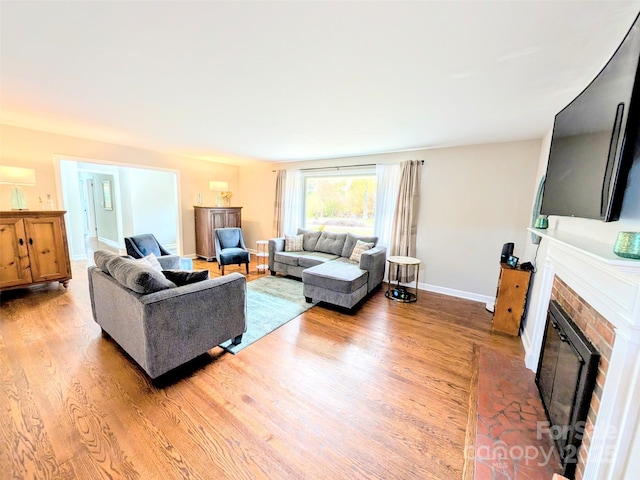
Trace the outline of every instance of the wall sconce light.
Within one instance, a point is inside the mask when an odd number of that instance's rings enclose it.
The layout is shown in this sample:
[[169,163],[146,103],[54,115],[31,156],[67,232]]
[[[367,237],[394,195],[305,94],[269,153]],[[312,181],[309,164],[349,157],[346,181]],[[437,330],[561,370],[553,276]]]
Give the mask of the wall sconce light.
[[[217,199],[217,206],[221,208],[223,201],[223,194],[230,194],[228,191],[228,182],[218,181],[209,181],[209,190],[218,192]],[[230,196],[225,196],[227,203]]]
[[27,210],[27,203],[20,185],[34,186],[36,184],[35,177],[35,169],[7,166],[0,166],[0,184],[11,184],[11,205],[13,210]]

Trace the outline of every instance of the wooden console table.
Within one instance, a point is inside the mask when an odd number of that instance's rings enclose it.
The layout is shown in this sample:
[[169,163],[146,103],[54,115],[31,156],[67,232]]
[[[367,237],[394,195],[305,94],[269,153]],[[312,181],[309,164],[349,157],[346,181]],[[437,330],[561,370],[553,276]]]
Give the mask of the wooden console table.
[[2,211],[0,215],[0,243],[2,247],[0,251],[0,290],[14,289],[47,282],[58,281],[66,288],[72,277],[64,218],[65,211]]

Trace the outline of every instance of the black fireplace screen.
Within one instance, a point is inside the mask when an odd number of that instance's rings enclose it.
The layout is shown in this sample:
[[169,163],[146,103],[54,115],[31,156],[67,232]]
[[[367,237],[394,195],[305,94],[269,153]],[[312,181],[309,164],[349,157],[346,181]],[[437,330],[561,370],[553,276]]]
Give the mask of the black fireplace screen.
[[564,469],[564,475],[572,479],[578,458],[578,449],[582,440],[587,415],[596,379],[599,355],[596,350],[554,299],[549,306],[546,329],[536,377],[536,381],[550,425],[550,431],[558,449]]

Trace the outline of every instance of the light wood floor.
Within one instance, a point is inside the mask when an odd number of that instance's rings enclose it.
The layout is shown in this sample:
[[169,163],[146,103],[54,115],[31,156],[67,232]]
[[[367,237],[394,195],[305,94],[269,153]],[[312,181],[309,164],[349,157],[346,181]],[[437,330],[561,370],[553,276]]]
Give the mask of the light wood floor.
[[[182,373],[183,378],[163,388],[156,388],[111,340],[102,337],[90,313],[85,262],[74,262],[73,278],[67,291],[55,284],[27,291],[3,292],[0,313],[0,478],[253,479],[461,479],[474,343],[491,345],[497,350],[522,357],[519,339],[489,334],[491,315],[478,303],[422,292],[416,304],[391,303],[380,290],[352,316],[318,305],[235,356],[216,348]],[[208,268],[217,276],[217,264],[196,260],[194,268]],[[260,277],[252,264],[250,280]],[[227,270],[243,272],[244,267]]]

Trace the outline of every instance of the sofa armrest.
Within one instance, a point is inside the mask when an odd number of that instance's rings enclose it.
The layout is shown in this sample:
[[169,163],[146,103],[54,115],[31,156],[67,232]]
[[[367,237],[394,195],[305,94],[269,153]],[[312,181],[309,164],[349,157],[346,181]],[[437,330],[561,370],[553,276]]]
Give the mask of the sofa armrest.
[[282,237],[275,238],[269,239],[268,244],[268,262],[269,270],[273,272],[274,270],[274,262],[275,262],[274,258],[276,252],[281,252],[285,250],[285,239],[286,238]]
[[149,375],[153,378],[228,340],[243,334],[246,329],[246,277],[236,272],[224,276],[157,292],[141,296],[139,300],[143,304],[144,331],[147,355],[153,357],[147,359]]
[[386,247],[382,246],[377,246],[362,253],[360,261],[360,268],[369,272],[368,279],[368,292],[370,292],[383,282],[386,265]]

